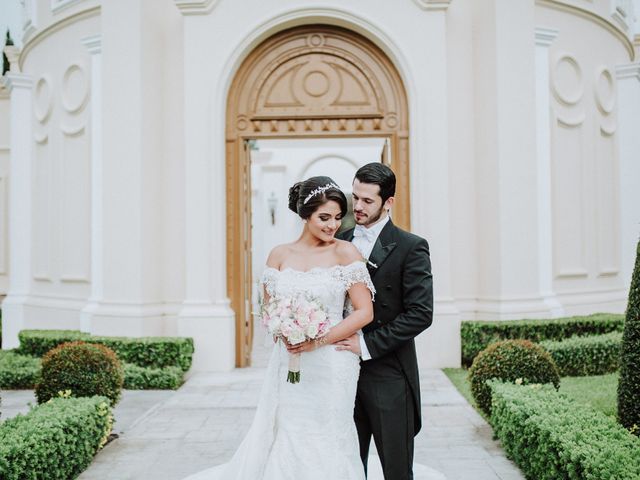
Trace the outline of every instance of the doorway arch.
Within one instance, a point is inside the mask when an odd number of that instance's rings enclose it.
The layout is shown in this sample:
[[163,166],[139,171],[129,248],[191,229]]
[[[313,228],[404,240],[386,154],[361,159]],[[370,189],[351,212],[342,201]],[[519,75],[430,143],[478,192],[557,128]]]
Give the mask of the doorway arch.
[[406,91],[398,71],[384,52],[366,37],[342,27],[315,24],[296,27],[279,32],[262,42],[244,60],[233,79],[227,100],[226,117],[227,275],[227,292],[236,315],[236,366],[242,367],[250,365],[253,326],[251,310],[251,191],[249,141],[254,139],[278,138],[386,137],[390,150],[380,160],[391,165],[397,177],[396,202],[393,213],[395,223],[406,229],[410,228],[409,167],[409,121]]

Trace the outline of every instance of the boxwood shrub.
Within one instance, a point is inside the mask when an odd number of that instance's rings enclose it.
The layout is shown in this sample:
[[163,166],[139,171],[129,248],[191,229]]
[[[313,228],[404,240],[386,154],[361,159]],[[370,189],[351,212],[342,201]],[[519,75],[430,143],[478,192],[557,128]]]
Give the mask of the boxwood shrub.
[[161,369],[140,367],[133,364],[124,364],[124,388],[132,390],[155,389],[177,389],[182,385],[184,373],[179,367],[166,367]]
[[640,239],[637,246],[635,265],[631,281],[626,314],[626,320],[622,343],[620,377],[617,394],[618,417],[621,423],[640,437]]
[[[31,356],[18,354],[12,351],[0,351],[0,389],[34,389],[41,372],[41,360]],[[124,381],[123,388],[132,390],[155,389],[178,389],[184,381],[184,373],[179,367],[166,367],[162,369],[146,368],[131,364],[123,363],[124,371]]]
[[557,365],[561,376],[576,376],[601,375],[618,371],[620,364],[620,353],[622,338],[622,332],[611,332],[601,335],[571,337],[562,341],[544,341],[539,344],[550,353]]
[[75,478],[89,465],[97,451],[105,444],[113,426],[113,417],[109,405],[109,400],[103,397],[89,398],[57,398],[38,406],[25,415],[19,415],[0,424],[0,477],[4,480],[67,480]]
[[508,455],[519,467],[527,478],[542,480],[569,479],[573,480],[594,479],[640,480],[640,441],[617,423],[614,419],[587,406],[577,403],[551,387],[537,385],[521,386],[490,381],[492,393],[491,423],[495,433]]
[[34,391],[39,404],[58,396],[58,392],[69,390],[71,395],[75,397],[88,397],[100,395],[109,399],[114,407],[120,398],[124,377],[122,365],[112,350],[102,345],[77,341],[62,344],[47,353],[42,359],[42,369],[40,379]]
[[500,321],[466,321],[461,324],[462,364],[468,367],[478,353],[494,342],[507,339],[526,339],[536,342],[547,340],[560,340],[578,335],[594,335],[608,333],[614,331],[622,331],[624,327],[624,316],[616,314],[604,314],[600,313],[588,316],[571,317],[555,319]]
[[491,391],[487,381],[493,379],[512,382],[519,381],[524,384],[539,383],[550,383],[559,389],[560,381],[558,370],[550,354],[537,344],[526,340],[505,340],[491,345],[477,356],[472,366],[469,370],[469,379],[472,393],[477,405],[485,414],[489,415],[491,410]]
[[38,381],[41,367],[41,360],[37,358],[29,356],[21,355],[13,351],[4,351],[0,350],[0,388],[9,389],[32,389]]
[[20,353],[41,357],[47,352],[60,344],[76,340],[81,340],[104,345],[115,351],[121,361],[134,364],[142,367],[161,368],[172,366],[177,366],[186,372],[191,366],[194,349],[192,338],[172,337],[140,337],[142,338],[94,336],[82,332],[69,330],[22,330],[19,334],[20,345],[19,349]]

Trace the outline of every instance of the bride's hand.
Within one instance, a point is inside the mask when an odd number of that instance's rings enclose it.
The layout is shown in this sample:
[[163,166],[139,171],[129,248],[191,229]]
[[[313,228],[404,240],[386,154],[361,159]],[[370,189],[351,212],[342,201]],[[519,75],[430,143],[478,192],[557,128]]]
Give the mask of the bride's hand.
[[317,343],[313,340],[309,340],[304,342],[293,345],[287,342],[285,344],[289,353],[293,354],[297,354],[305,352],[314,351],[317,347]]

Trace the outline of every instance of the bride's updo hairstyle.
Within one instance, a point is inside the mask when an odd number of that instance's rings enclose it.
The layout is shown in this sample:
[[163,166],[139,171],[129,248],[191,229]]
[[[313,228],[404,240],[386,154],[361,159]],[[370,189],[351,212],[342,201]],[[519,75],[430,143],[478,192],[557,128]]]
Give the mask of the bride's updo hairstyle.
[[322,176],[316,176],[295,184],[289,189],[289,200],[288,207],[303,219],[307,219],[322,205],[330,201],[335,201],[339,206],[343,218],[347,213],[347,200],[344,194],[337,185],[330,177]]

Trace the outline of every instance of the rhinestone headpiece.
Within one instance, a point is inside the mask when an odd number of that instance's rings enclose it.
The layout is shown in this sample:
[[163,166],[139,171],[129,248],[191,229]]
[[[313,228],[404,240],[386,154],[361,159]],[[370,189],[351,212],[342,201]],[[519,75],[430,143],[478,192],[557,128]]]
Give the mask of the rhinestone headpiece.
[[308,195],[305,199],[303,203],[303,204],[307,204],[310,199],[317,195],[322,194],[327,190],[332,188],[340,190],[339,189],[339,187],[334,183],[329,183],[325,185],[317,188],[309,193]]

